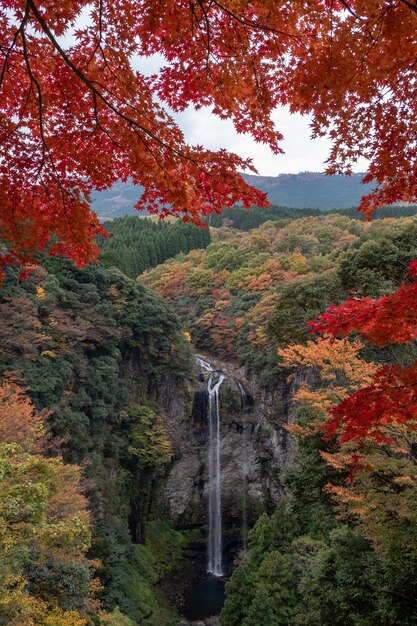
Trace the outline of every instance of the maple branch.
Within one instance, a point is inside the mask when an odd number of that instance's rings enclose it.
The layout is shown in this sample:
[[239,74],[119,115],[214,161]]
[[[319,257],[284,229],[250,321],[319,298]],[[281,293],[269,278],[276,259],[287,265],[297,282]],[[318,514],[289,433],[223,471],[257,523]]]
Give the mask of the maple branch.
[[4,78],[8,63],[8,60],[11,53],[16,44],[18,38],[20,34],[23,34],[25,26],[29,16],[29,7],[27,3],[24,16],[21,23],[19,27],[16,31],[13,40],[6,53],[0,77],[0,88],[1,88]]
[[[127,101],[120,95],[116,93],[107,86],[103,84],[97,80],[91,80],[91,85],[96,85],[106,92],[121,104],[122,104],[128,108],[132,109],[134,113],[137,113],[148,120],[151,124],[152,123],[151,119],[143,112],[138,110],[134,105]],[[108,65],[106,59],[105,61],[106,65],[114,78],[123,85],[123,83],[119,77],[114,73]],[[126,121],[130,122],[130,121],[134,122],[133,118],[126,117]]]
[[26,40],[24,29],[22,29],[21,34],[22,43],[24,55],[25,62],[30,80],[32,86],[35,85],[37,93],[38,98],[39,122],[39,129],[42,145],[42,157],[41,162],[39,168],[39,173],[42,169],[45,161],[45,153],[47,149],[47,145],[46,140],[44,133],[43,114],[43,105],[42,92],[40,84],[36,77],[33,74],[28,55]]
[[148,136],[161,146],[167,149],[182,159],[192,162],[198,166],[198,160],[190,157],[163,141],[156,135],[133,119],[126,115],[111,102],[96,88],[91,80],[73,63],[56,39],[32,0],[27,0],[27,5],[29,6],[42,29],[52,44],[66,64],[92,92],[96,94],[99,99],[111,110],[119,117],[130,125],[135,127]]
[[[94,102],[94,116],[96,124],[96,128],[90,133],[90,137],[93,136],[97,129],[101,131],[121,152],[127,154],[126,148],[115,139],[111,135],[109,131],[100,123],[97,102],[97,97],[95,93],[93,94]],[[143,144],[148,152],[150,152],[152,156],[164,174],[167,178],[169,180],[167,176],[168,173],[166,169],[154,153],[151,147],[146,143],[144,139],[137,130],[133,127],[133,131],[137,137]],[[143,162],[143,166],[145,167],[147,163]]]
[[40,164],[39,164],[37,176],[47,192],[48,192],[48,186],[42,181],[41,174],[45,161],[46,154],[48,154],[50,163],[53,171],[52,175],[58,186],[61,196],[64,213],[68,222],[69,226],[71,226],[71,221],[67,211],[66,195],[71,200],[71,193],[65,189],[56,170],[53,156],[47,143],[44,131],[43,112],[43,99],[41,86],[37,78],[33,73],[30,63],[24,28],[20,31],[25,62],[30,80],[31,80],[31,85],[35,85],[37,93],[39,112],[39,129],[41,140],[42,155]]
[[[36,87],[39,111],[39,130],[41,139],[42,155],[41,163],[38,168],[38,172],[37,177],[39,177],[44,165],[46,153],[48,153],[52,168],[56,171],[54,160],[47,143],[44,131],[43,112],[43,100],[41,86],[39,82],[33,73],[29,60],[27,52],[26,38],[23,30],[21,35],[25,61],[31,82]],[[62,193],[63,189],[58,176],[56,176],[56,180],[60,187]],[[64,210],[65,208],[65,202],[64,204]]]
[[296,40],[301,40],[300,36],[289,33],[264,25],[252,21],[235,14],[235,13],[223,5],[217,0],[213,0],[211,2],[227,14],[233,19],[245,26],[247,26],[267,32],[271,32],[278,35],[282,35]]
[[413,3],[407,0],[400,0],[400,2],[412,10],[412,11],[417,13],[417,3]]
[[350,6],[346,0],[340,0],[341,4],[345,7],[352,16],[356,16],[356,14]]
[[[73,63],[64,50],[60,45],[32,0],[27,0],[27,6],[32,12],[43,31],[65,63],[74,73],[88,88],[91,92],[93,96],[101,100],[104,104],[107,107],[130,126],[135,134],[155,161],[167,179],[168,171],[152,149],[150,145],[142,135],[145,135],[181,159],[192,163],[201,171],[211,176],[205,167],[206,163],[206,159],[198,159],[186,154],[160,139],[157,135],[142,125],[136,120],[126,114],[110,101],[95,85],[96,81],[89,79],[83,71]],[[67,215],[65,195],[66,193],[70,199],[70,193],[64,189],[58,175],[52,173],[53,178],[55,179],[59,187],[62,199],[64,211]],[[109,92],[111,96],[117,99],[126,106],[133,109],[134,112],[141,114],[132,104],[126,102],[114,93]],[[100,123],[99,125],[100,130],[107,136],[110,141],[120,149],[122,146],[117,143]],[[41,132],[43,153],[46,145],[42,124],[42,128]],[[52,169],[56,171],[51,154],[50,156]],[[39,83],[34,82],[39,95]],[[98,122],[98,116],[95,121]]]
[[[210,27],[210,23],[208,17],[207,12],[204,6],[203,0],[197,0],[203,14],[206,29],[207,39],[205,46],[207,50],[206,59],[206,76],[210,75],[210,70],[209,61],[211,54],[211,46]],[[192,10],[195,15],[194,5],[192,3]],[[197,23],[198,25],[198,20]]]

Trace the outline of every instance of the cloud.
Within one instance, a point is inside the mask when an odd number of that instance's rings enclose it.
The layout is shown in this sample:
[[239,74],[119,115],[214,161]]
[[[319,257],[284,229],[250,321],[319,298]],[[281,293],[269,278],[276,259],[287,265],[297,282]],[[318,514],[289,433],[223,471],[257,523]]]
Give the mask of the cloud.
[[[326,138],[310,139],[311,132],[309,127],[310,117],[297,114],[291,114],[287,108],[283,107],[274,111],[273,118],[277,128],[284,136],[282,147],[285,153],[281,155],[274,155],[267,146],[257,143],[248,135],[239,135],[235,130],[231,121],[221,120],[210,112],[210,108],[203,108],[197,111],[191,108],[173,116],[185,134],[186,140],[192,144],[200,144],[211,149],[218,149],[223,148],[232,151],[245,158],[251,157],[260,175],[269,176],[275,176],[281,173],[296,173],[304,171],[324,171],[326,160],[330,151],[330,141]],[[360,173],[366,169],[366,160],[362,159],[353,170]]]

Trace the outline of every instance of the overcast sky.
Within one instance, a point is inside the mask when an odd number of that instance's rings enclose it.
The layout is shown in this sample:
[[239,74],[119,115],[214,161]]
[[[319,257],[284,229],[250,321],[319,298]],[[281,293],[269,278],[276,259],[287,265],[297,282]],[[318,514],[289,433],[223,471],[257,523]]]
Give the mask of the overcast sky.
[[[192,144],[201,144],[208,148],[216,149],[225,148],[245,158],[249,157],[253,159],[254,164],[260,175],[269,176],[275,176],[281,173],[297,173],[303,171],[323,171],[325,167],[324,163],[328,155],[329,149],[329,143],[327,139],[320,138],[313,141],[310,139],[309,118],[298,115],[291,115],[285,108],[275,111],[274,120],[277,127],[284,136],[284,140],[282,144],[285,154],[281,155],[275,155],[264,145],[255,143],[249,135],[238,135],[230,121],[221,120],[215,116],[207,108],[197,111],[190,109],[179,115],[174,116],[184,133],[187,141]],[[362,168],[358,167],[355,171],[363,171],[364,167],[362,163]]]

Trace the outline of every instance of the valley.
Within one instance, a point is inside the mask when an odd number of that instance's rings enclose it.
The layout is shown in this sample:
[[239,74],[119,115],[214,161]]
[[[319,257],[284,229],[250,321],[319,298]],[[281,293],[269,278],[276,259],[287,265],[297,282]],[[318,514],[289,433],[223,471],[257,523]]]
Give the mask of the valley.
[[[291,624],[358,626],[372,615],[372,624],[387,626],[387,615],[401,616],[402,624],[413,624],[401,591],[414,561],[393,547],[401,544],[403,530],[413,517],[414,482],[405,481],[400,493],[390,487],[380,495],[389,511],[401,496],[401,516],[393,530],[389,517],[375,520],[353,510],[347,517],[340,516],[349,469],[339,458],[334,438],[323,437],[324,408],[367,384],[377,364],[389,358],[406,362],[414,353],[413,346],[391,353],[358,343],[317,343],[307,323],[352,294],[379,297],[392,292],[405,278],[407,267],[417,251],[417,228],[413,217],[384,218],[367,223],[339,214],[277,218],[245,231],[226,224],[210,228],[196,248],[180,252],[131,279],[122,271],[121,256],[103,257],[104,264],[79,269],[66,260],[47,259],[23,281],[13,268],[8,269],[1,297],[1,371],[45,421],[44,444],[47,458],[61,456],[65,464],[80,467],[82,492],[87,502],[89,537],[84,543],[83,563],[41,542],[32,557],[22,556],[22,570],[28,582],[19,602],[32,602],[39,597],[62,612],[62,624],[91,624],[95,614],[100,624],[158,626],[195,625],[247,626]],[[390,432],[403,447],[389,457],[390,485],[398,484],[413,459],[401,432]],[[355,485],[354,498],[373,498],[380,475],[369,473]],[[50,579],[59,577],[66,591],[65,602],[42,578],[42,567]],[[132,252],[147,236],[142,227],[131,235],[129,246]],[[383,464],[383,451],[371,443],[367,455]],[[3,411],[9,411],[10,396],[3,384]],[[10,558],[27,545],[24,540],[8,550]],[[24,444],[27,454],[40,454],[34,444]],[[354,570],[357,593],[346,581]],[[177,229],[170,241],[171,246],[183,236]],[[384,528],[391,527],[388,541]]]

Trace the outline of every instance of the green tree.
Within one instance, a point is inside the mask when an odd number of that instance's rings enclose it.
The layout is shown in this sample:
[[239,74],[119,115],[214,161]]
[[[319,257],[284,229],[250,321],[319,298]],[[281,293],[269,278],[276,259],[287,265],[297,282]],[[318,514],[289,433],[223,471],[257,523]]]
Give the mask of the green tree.
[[301,580],[299,590],[302,600],[297,623],[304,626],[356,626],[365,624],[368,619],[372,624],[376,617],[376,601],[375,578],[378,567],[377,558],[368,541],[356,531],[344,525],[329,533],[329,546],[324,548],[313,558],[307,571]]
[[25,453],[17,444],[0,444],[0,623],[16,626],[36,624],[44,625],[53,623],[52,614],[56,619],[56,624],[80,625],[85,624],[82,614],[88,603],[91,574],[88,561],[85,555],[90,545],[90,525],[85,498],[79,494],[80,470],[77,466],[65,465],[58,458],[48,459],[41,456]]
[[345,293],[336,271],[329,271],[316,278],[307,278],[285,284],[280,291],[278,302],[269,319],[269,327],[280,343],[299,342],[308,339],[308,322],[316,317],[330,305],[341,300]]

